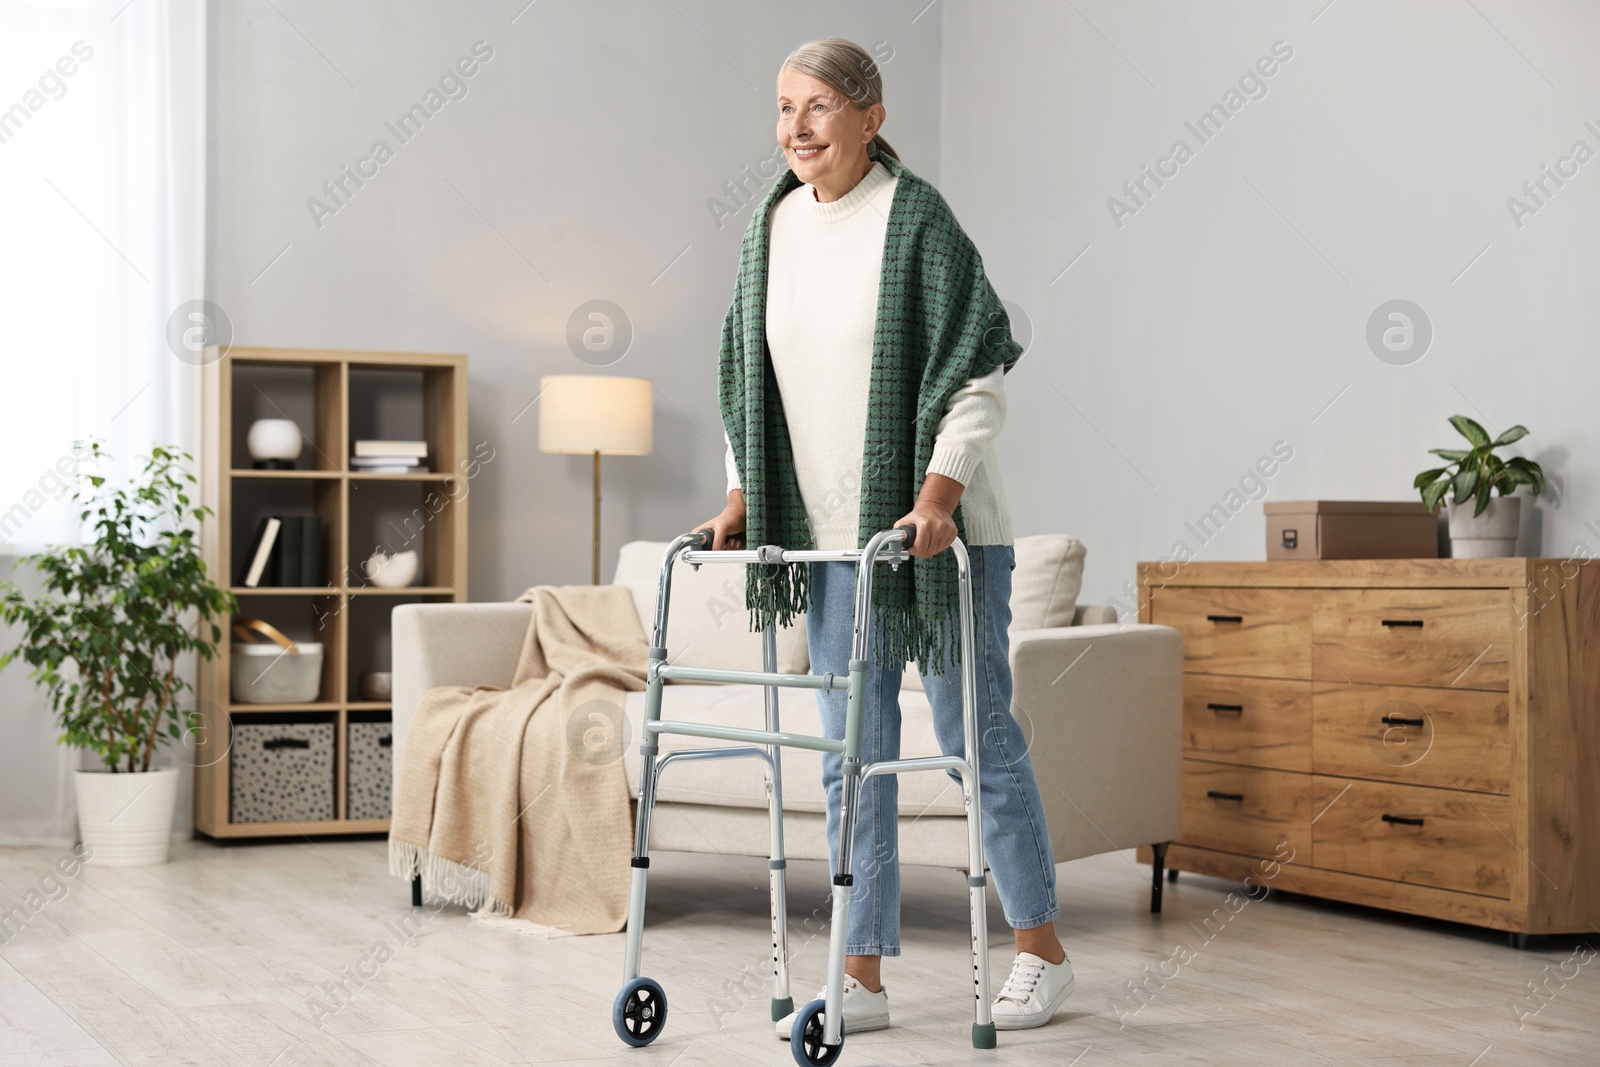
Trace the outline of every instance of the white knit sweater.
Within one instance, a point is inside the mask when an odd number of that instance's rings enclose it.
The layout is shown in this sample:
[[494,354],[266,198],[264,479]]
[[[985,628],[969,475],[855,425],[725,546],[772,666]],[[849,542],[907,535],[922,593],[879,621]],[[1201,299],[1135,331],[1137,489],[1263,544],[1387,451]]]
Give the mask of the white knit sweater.
[[[877,163],[844,197],[823,204],[816,199],[814,185],[803,183],[779,200],[772,209],[765,328],[794,454],[798,484],[818,549],[857,549],[861,480],[873,344],[887,220],[898,178]],[[967,545],[1012,544],[1011,523],[992,442],[1005,419],[1004,367],[997,367],[991,374],[972,378],[953,394],[938,425],[928,470],[963,483],[961,502]],[[724,456],[729,491],[741,487],[734,452],[729,442]]]

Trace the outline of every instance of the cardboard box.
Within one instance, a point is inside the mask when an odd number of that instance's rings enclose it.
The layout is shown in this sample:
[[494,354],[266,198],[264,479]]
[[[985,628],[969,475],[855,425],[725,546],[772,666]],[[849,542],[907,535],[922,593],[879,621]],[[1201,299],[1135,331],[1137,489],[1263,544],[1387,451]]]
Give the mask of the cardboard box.
[[1419,502],[1316,501],[1265,502],[1268,560],[1311,559],[1393,559],[1438,558],[1438,520]]

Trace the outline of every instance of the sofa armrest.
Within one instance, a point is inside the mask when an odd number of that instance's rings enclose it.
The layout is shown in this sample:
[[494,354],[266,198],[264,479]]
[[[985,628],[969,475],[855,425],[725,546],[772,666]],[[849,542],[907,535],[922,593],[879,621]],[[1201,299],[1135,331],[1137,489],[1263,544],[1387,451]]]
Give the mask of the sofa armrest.
[[423,694],[432,687],[446,685],[510,687],[533,608],[525,602],[457,603],[409,604],[396,607],[392,614],[392,732],[395,769],[398,773],[405,730]]
[[1118,622],[1118,617],[1115,609],[1109,605],[1099,604],[1078,604],[1075,608],[1073,621],[1072,625],[1077,626],[1113,623]]
[[1030,737],[1030,756],[1045,809],[1056,862],[1175,839],[1181,822],[1182,644],[1180,632],[1168,626],[1100,624],[1013,632],[1010,638],[1014,683],[1013,712]]

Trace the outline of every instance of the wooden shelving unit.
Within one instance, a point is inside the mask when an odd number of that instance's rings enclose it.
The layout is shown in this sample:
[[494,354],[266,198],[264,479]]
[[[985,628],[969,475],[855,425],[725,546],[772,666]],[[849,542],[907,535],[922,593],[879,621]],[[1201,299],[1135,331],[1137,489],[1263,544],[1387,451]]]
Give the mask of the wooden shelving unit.
[[[467,600],[467,375],[465,355],[234,347],[224,354],[211,350],[203,373],[202,499],[216,513],[203,525],[202,546],[210,573],[236,583],[258,516],[291,511],[316,513],[321,521],[325,585],[232,588],[244,613],[264,617],[295,639],[321,641],[325,654],[320,697],[305,704],[247,704],[232,700],[228,647],[232,618],[222,624],[224,636],[217,658],[200,663],[197,698],[205,739],[220,739],[213,757],[197,759],[193,819],[199,832],[217,838],[386,832],[389,820],[346,818],[347,728],[353,713],[367,721],[389,710],[389,704],[359,699],[355,686],[360,670],[387,669],[388,615],[396,602]],[[291,715],[331,722],[335,728],[335,818],[311,822],[230,823],[230,725]],[[360,474],[349,469],[351,440],[368,437],[425,439],[429,443],[428,473]],[[292,418],[307,438],[295,470],[259,470],[251,467],[244,436],[254,418]],[[367,584],[359,564],[380,542],[395,552],[419,540],[422,566],[414,586],[384,590]],[[399,522],[383,516],[401,512],[416,502]]]

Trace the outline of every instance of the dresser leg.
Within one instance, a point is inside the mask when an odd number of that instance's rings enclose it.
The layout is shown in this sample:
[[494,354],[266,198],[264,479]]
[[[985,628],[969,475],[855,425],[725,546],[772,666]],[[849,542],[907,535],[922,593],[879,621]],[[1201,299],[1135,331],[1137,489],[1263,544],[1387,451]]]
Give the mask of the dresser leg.
[[[1162,842],[1152,845],[1152,883],[1150,903],[1150,913],[1160,913],[1162,901],[1164,862],[1169,842]],[[1176,874],[1175,870],[1171,873]]]
[[1526,950],[1529,946],[1529,935],[1523,932],[1510,932],[1508,935],[1508,944],[1512,949],[1521,950]]
[[411,885],[411,898],[413,907],[421,907],[423,903],[422,896],[422,883],[420,873],[413,877]]
[[1179,870],[1175,868],[1171,868],[1166,871],[1167,880],[1169,884],[1175,884],[1178,879]]

